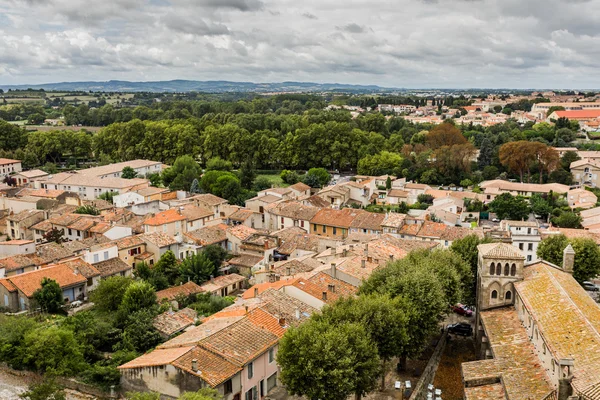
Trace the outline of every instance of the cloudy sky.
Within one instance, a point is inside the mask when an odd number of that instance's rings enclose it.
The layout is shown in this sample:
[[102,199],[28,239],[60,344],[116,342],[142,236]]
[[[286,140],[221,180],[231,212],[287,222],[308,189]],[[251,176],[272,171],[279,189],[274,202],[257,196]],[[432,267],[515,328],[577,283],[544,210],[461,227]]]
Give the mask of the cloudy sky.
[[600,0],[260,0],[0,0],[0,84],[11,84],[118,79],[139,81],[180,79],[273,82],[287,80],[381,85],[391,87],[410,87],[600,88],[600,28]]

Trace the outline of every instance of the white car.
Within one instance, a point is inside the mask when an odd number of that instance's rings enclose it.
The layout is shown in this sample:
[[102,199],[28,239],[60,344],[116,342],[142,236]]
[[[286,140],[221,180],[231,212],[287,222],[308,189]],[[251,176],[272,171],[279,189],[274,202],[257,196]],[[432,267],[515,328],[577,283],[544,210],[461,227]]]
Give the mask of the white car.
[[83,302],[79,300],[75,300],[77,301],[73,301],[70,305],[70,308],[75,308],[80,307],[83,303]]

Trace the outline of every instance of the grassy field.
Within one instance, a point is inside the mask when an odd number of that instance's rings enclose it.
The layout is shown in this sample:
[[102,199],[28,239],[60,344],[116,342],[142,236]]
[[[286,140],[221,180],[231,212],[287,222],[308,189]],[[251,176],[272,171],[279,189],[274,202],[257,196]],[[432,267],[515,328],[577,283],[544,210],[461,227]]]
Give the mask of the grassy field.
[[274,186],[281,187],[285,187],[289,186],[289,185],[283,182],[279,174],[260,174],[256,176],[258,177],[264,177],[268,179]]

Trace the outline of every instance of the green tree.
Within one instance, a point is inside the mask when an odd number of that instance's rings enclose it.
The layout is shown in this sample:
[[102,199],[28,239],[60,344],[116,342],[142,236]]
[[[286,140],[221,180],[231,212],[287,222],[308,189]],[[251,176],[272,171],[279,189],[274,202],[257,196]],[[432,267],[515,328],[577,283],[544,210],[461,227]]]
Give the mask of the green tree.
[[91,215],[95,216],[100,215],[100,211],[95,207],[91,205],[82,205],[84,206],[79,206],[74,212],[74,213],[79,214],[84,214]]
[[129,349],[143,353],[153,348],[163,341],[161,336],[153,325],[153,321],[157,314],[155,306],[154,310],[148,307],[144,308],[139,308],[126,316],[125,327],[122,334],[122,342],[118,345],[117,349]]
[[99,195],[98,198],[109,202],[112,203],[113,203],[113,198],[118,195],[119,195],[119,192],[113,191],[108,191],[110,192],[105,192]]
[[561,164],[564,169],[568,171],[570,171],[570,164],[574,162],[580,160],[580,158],[577,153],[576,151],[568,151],[563,154],[563,155],[561,159]]
[[201,168],[192,157],[188,155],[184,155],[177,158],[173,166],[164,170],[162,174],[162,178],[164,185],[168,186],[172,190],[189,190],[192,184],[193,180],[198,178],[201,174]]
[[209,280],[211,276],[218,276],[218,268],[203,253],[198,254],[185,258],[179,267],[181,279],[184,281],[190,280],[198,284],[201,284]]
[[113,276],[106,279],[101,280],[98,286],[90,295],[90,299],[94,304],[96,309],[102,312],[108,313],[118,310],[121,304],[127,288],[134,282],[130,277]]
[[233,166],[231,162],[229,161],[224,160],[217,156],[212,158],[207,161],[206,166],[206,171],[231,171],[233,170]]
[[38,306],[44,311],[50,313],[56,313],[61,310],[64,303],[64,300],[62,290],[57,282],[49,278],[44,277],[41,282],[41,287],[34,292],[33,297]]
[[49,242],[53,242],[58,244],[62,243],[67,240],[64,237],[64,229],[59,229],[54,227],[47,232],[43,235],[43,237],[44,241]]
[[392,187],[392,181],[390,176],[388,176],[386,180],[386,190],[390,190]]
[[[451,251],[459,256],[470,266],[471,274],[474,278],[477,276],[478,266],[478,251],[477,246],[480,244],[492,242],[490,239],[481,239],[476,235],[470,235],[460,239],[454,240],[450,248]],[[465,291],[465,303],[469,305],[475,305],[476,279],[472,279],[472,283]]]
[[25,350],[24,360],[27,365],[40,372],[48,373],[65,376],[75,375],[85,369],[85,362],[80,344],[76,340],[74,334],[71,330],[66,329],[55,326],[40,327],[26,334],[24,338],[23,346]]
[[26,368],[26,364],[24,360],[24,356],[26,350],[23,345],[25,336],[36,328],[37,324],[35,320],[31,318],[22,316],[6,316],[0,313],[0,361],[4,362],[11,367],[17,369],[22,369]]
[[254,182],[253,186],[253,190],[258,192],[272,187],[272,184],[268,177],[263,176],[259,176]]
[[535,194],[531,196],[530,201],[531,209],[534,214],[546,219],[552,211],[552,207],[547,200],[542,197],[540,194]]
[[280,176],[283,182],[292,185],[300,181],[300,177],[298,175],[295,171],[285,170],[283,170],[280,174]]
[[141,281],[142,282],[133,282],[126,289],[119,307],[119,312],[123,315],[131,315],[136,312],[141,310],[150,309],[156,307],[157,300],[155,290],[149,283]]
[[159,187],[162,183],[162,178],[161,174],[157,173],[147,173],[145,177],[147,179],[150,181],[150,186],[155,187]]
[[482,169],[492,164],[495,150],[495,146],[489,138],[485,137],[481,143],[480,148],[478,159],[478,165],[480,169]]
[[405,346],[410,345],[407,327],[412,312],[410,303],[402,298],[391,298],[387,295],[373,294],[354,297],[342,298],[331,306],[326,306],[322,311],[322,317],[333,325],[345,323],[356,323],[364,326],[372,341],[377,347],[378,354],[382,361],[382,375],[381,390],[385,390],[385,378],[387,371],[387,365],[392,358],[400,356],[406,352]]
[[509,193],[503,193],[495,198],[489,205],[489,210],[495,213],[499,219],[518,220],[522,220],[528,218],[530,211],[527,201],[523,196],[513,196]]
[[279,343],[277,361],[282,370],[281,379],[290,394],[304,396],[311,400],[335,400],[347,398],[353,392],[358,398],[376,388],[376,379],[380,372],[379,367],[380,362],[375,345],[362,325],[350,323],[334,325],[326,321],[311,320],[295,328],[290,328]]
[[552,218],[552,223],[559,227],[564,228],[580,228],[582,219],[581,216],[573,212],[563,212],[557,217]]
[[372,155],[368,155],[358,161],[358,167],[357,172],[362,175],[377,176],[388,174],[391,175],[400,175],[403,158],[399,154],[386,151],[383,151],[378,154]]
[[[310,168],[305,177],[305,183],[310,186],[315,187],[322,187],[326,185],[331,179],[330,174],[323,168]],[[316,183],[319,186],[312,186]],[[313,184],[307,183],[307,180]]]
[[252,188],[253,182],[255,181],[256,175],[255,169],[252,160],[246,160],[241,166],[239,173],[239,177],[240,183],[243,188],[248,189]]
[[202,254],[217,268],[221,267],[222,263],[224,262],[227,257],[227,251],[222,247],[218,245],[210,245],[202,248]]
[[170,249],[161,256],[155,265],[153,269],[153,273],[164,276],[167,280],[170,285],[175,283],[179,277],[179,271],[178,262],[174,254]]
[[40,124],[44,123],[45,117],[46,116],[40,113],[29,114],[28,120],[29,124]]
[[138,174],[137,173],[132,167],[128,166],[127,166],[122,169],[121,177],[124,179],[131,179],[136,178]]
[[560,234],[550,236],[540,242],[537,252],[538,257],[554,264],[558,266],[562,266],[564,249],[571,244],[575,252],[575,259],[573,269],[573,275],[576,280],[581,283],[600,274],[600,250],[594,241],[590,239],[578,238],[570,240],[564,235]]
[[600,274],[600,249],[593,239],[575,238],[571,240],[571,244],[575,252],[575,258],[573,276],[579,283],[589,280],[596,277]]
[[[377,270],[364,282],[360,289],[360,294],[370,294],[375,293],[388,294],[393,297],[402,297],[410,302],[412,312],[410,322],[407,326],[409,343],[401,357],[401,364],[405,369],[407,359],[418,355],[424,350],[429,342],[429,337],[438,330],[438,323],[442,314],[448,310],[449,299],[446,297],[453,287],[445,287],[432,265],[423,254],[419,254],[412,258],[408,257],[389,264],[385,267]],[[453,288],[460,291],[460,286]],[[444,279],[445,283],[451,280]]]
[[66,400],[65,392],[62,387],[57,384],[54,380],[48,379],[43,380],[45,381],[31,385],[27,391],[23,393],[19,396],[22,400]]

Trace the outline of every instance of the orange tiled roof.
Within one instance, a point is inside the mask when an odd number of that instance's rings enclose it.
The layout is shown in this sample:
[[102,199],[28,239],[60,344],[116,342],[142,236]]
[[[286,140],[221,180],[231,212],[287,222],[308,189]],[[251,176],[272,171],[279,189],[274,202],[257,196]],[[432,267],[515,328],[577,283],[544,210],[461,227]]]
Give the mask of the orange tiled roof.
[[75,274],[73,270],[66,265],[59,264],[55,266],[25,273],[8,278],[15,287],[16,287],[28,297],[32,297],[34,292],[41,287],[41,282],[43,278],[49,278],[56,281],[62,289],[75,285],[87,283],[87,279],[81,274]]
[[234,323],[203,340],[198,344],[202,347],[215,353],[221,355],[234,364],[240,367],[244,365],[266,351],[277,343],[285,330],[274,326],[280,322],[277,319],[264,311],[259,309],[250,311],[247,316],[239,321]]
[[317,213],[310,221],[311,224],[315,224],[345,228],[350,228],[351,224],[359,214],[367,212],[366,211],[355,209],[350,208],[346,208],[339,210],[329,208],[325,208],[318,211]]
[[168,210],[157,213],[153,216],[149,218],[147,218],[144,222],[145,225],[155,226],[159,226],[165,224],[173,223],[177,221],[181,221],[187,218],[178,211],[179,210],[173,209]]
[[[198,376],[214,388],[230,378],[242,370],[240,366],[235,365],[224,358],[201,347],[194,347],[191,351],[187,352],[182,356],[173,362],[172,365],[185,371],[190,374]],[[197,367],[197,372],[193,371],[192,366],[192,360],[196,359]]]
[[219,276],[210,281],[204,283],[201,287],[204,291],[211,292],[231,285],[235,283],[242,282],[247,278],[238,274],[232,273],[233,274],[223,275]]
[[255,290],[258,290],[258,295],[266,290],[267,290],[272,288],[278,290],[282,287],[285,286],[293,285],[296,280],[282,280],[274,282],[267,282],[259,284],[254,285],[248,289],[243,293],[242,298],[249,299],[255,297]]
[[164,298],[170,301],[181,295],[186,296],[203,292],[202,288],[194,282],[190,281],[185,283],[181,285],[175,286],[156,292],[157,301],[161,302]]
[[118,369],[127,369],[148,367],[169,364],[182,356],[192,350],[193,346],[189,346],[187,347],[183,347],[163,349],[157,349],[149,353],[147,353],[129,362],[118,367]]
[[515,288],[527,309],[537,324],[538,329],[552,355],[557,359],[574,358],[572,386],[578,391],[582,392],[594,385],[600,384],[600,338],[600,308],[595,302],[575,280],[572,275],[549,263],[541,261],[534,264],[526,266],[524,270],[524,280],[515,284]]
[[[334,278],[328,274],[321,272],[308,279],[309,282],[321,290],[315,297],[321,298],[323,292],[328,292],[328,303],[338,298],[352,296],[356,294],[358,290],[358,288],[339,279]],[[331,293],[329,290],[329,285],[335,285],[335,292]]]
[[[515,399],[544,399],[553,389],[547,378],[546,372],[541,365],[535,349],[520,321],[515,309],[511,307],[505,307],[481,312],[481,318],[495,359],[475,361],[462,364],[462,373],[465,386],[490,386],[501,379],[508,398]],[[479,393],[488,393],[492,396],[496,396],[497,388],[490,388],[486,391],[482,388]],[[481,400],[495,399],[498,397],[480,397]],[[489,383],[487,385],[480,385],[481,381]]]

